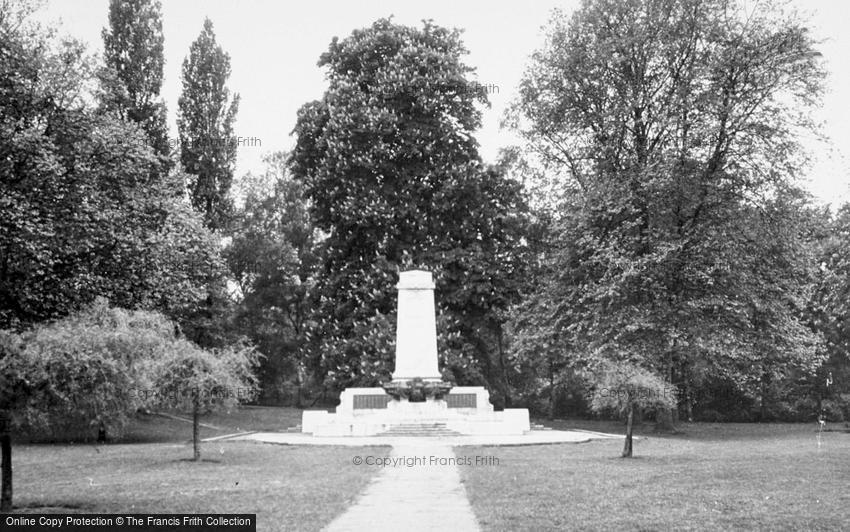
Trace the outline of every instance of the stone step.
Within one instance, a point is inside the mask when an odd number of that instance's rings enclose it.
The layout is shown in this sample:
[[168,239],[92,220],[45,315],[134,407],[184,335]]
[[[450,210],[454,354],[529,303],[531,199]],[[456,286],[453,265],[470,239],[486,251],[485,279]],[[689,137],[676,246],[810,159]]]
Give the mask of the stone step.
[[386,432],[377,434],[377,436],[390,437],[447,437],[460,436],[460,434],[456,432],[452,431],[448,431],[444,432],[417,433],[403,432]]
[[391,425],[388,429],[378,434],[381,436],[420,437],[457,436],[461,434],[447,428],[445,423],[400,423]]
[[409,428],[401,428],[393,427],[386,430],[382,432],[398,432],[421,433],[448,432],[456,432],[449,429],[431,429]]
[[384,431],[401,431],[424,432],[429,432],[451,430],[446,427],[410,427],[392,426],[388,426]]
[[447,432],[455,432],[448,429],[429,429],[407,428],[390,428],[383,431],[384,432],[399,432],[422,433]]
[[392,432],[396,433],[400,432],[413,433],[428,433],[447,432],[449,433],[456,432],[449,429],[430,429],[408,428],[389,428],[383,431],[385,433]]
[[432,423],[394,423],[388,426],[393,427],[400,427],[423,428],[445,428],[448,424],[441,422],[434,422]]

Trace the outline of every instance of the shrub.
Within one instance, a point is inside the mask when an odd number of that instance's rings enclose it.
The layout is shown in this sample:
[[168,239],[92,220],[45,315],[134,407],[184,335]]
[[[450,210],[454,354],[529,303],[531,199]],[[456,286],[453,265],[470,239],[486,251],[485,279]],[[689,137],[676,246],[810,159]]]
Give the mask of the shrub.
[[156,365],[154,383],[156,394],[151,398],[158,407],[177,408],[191,412],[193,419],[193,437],[194,459],[200,460],[199,415],[210,411],[228,408],[240,402],[251,400],[257,395],[258,387],[254,371],[258,363],[258,354],[249,344],[240,344],[230,348],[207,351],[185,340],[174,342],[174,350]]
[[842,402],[840,398],[838,399],[830,399],[822,401],[822,410],[825,417],[826,421],[834,423],[844,422],[847,417],[845,417],[845,409],[847,405]]
[[625,444],[622,457],[632,457],[632,428],[634,412],[638,409],[674,408],[676,403],[673,389],[660,377],[648,370],[627,362],[605,362],[590,376],[595,385],[590,403],[594,411],[601,412],[611,409],[627,417],[627,431]]
[[20,348],[25,374],[20,375],[30,384],[30,398],[15,415],[15,426],[26,429],[33,436],[94,434],[92,427],[102,433],[117,433],[122,430],[131,414],[144,405],[143,397],[135,392],[150,387],[150,371],[155,361],[165,355],[174,341],[174,328],[170,321],[157,313],[110,308],[106,300],[98,299],[95,303],[78,313],[57,321],[41,324],[26,332],[13,335]]
[[721,422],[725,421],[724,416],[719,412],[715,410],[711,409],[704,409],[698,413],[695,417],[696,421],[709,422]]

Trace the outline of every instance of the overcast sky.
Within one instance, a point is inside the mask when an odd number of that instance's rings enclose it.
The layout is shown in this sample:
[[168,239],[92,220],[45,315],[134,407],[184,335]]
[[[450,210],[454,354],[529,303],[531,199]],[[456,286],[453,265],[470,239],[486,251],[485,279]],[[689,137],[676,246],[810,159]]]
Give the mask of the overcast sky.
[[[542,42],[541,29],[555,5],[571,12],[579,1],[500,1],[436,0],[421,2],[299,0],[295,6],[280,0],[163,0],[163,23],[165,43],[165,76],[162,94],[168,106],[170,126],[176,132],[176,104],[180,91],[180,69],[191,43],[200,33],[205,15],[213,21],[218,40],[231,57],[232,74],[228,86],[242,96],[236,126],[237,136],[258,138],[261,146],[244,145],[238,152],[237,175],[262,169],[262,154],[292,147],[296,110],[306,102],[320,98],[326,86],[323,72],[315,64],[334,36],[345,37],[357,28],[370,25],[377,18],[393,15],[396,22],[419,26],[421,19],[432,19],[439,25],[464,29],[464,41],[470,52],[465,61],[477,69],[478,82],[492,87],[489,96],[492,106],[483,113],[484,124],[478,135],[483,158],[492,162],[500,148],[517,142],[510,132],[498,128],[505,107],[512,99],[528,57]],[[830,203],[850,200],[850,67],[850,36],[847,27],[847,3],[833,0],[806,3],[798,0],[800,6],[811,11],[814,34],[825,41],[820,47],[830,73],[827,96],[817,117],[824,122],[824,133],[832,140],[829,145],[811,143],[815,161],[805,184],[817,198]],[[108,0],[49,0],[39,17],[61,23],[62,31],[87,42],[93,52],[102,52],[101,30],[108,24]]]

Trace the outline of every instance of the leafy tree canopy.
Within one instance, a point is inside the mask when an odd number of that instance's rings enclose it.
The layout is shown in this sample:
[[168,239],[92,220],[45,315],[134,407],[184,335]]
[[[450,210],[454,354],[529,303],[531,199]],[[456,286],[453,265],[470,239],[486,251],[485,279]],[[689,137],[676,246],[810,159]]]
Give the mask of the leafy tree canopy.
[[168,186],[147,186],[158,161],[138,124],[97,112],[89,107],[95,65],[78,43],[56,40],[30,23],[25,9],[19,19],[5,18],[0,21],[0,91],[0,225],[0,327],[17,327],[67,314],[101,295],[126,308],[156,308],[178,318],[189,314],[205,295],[203,287],[220,278],[223,271],[217,243],[178,196]]
[[587,1],[571,18],[556,10],[549,25],[546,45],[536,52],[524,76],[511,118],[529,142],[529,150],[562,178],[564,200],[557,218],[558,239],[538,292],[518,318],[520,356],[531,356],[537,347],[569,364],[592,364],[600,358],[652,368],[687,389],[700,386],[710,374],[752,393],[793,366],[811,369],[819,363],[818,339],[801,319],[813,275],[801,219],[807,200],[793,183],[805,160],[798,141],[800,131],[813,127],[808,112],[821,93],[823,73],[813,39],[797,17],[771,5],[688,0],[645,0],[632,2]]
[[[374,382],[388,376],[390,370],[374,349],[355,343],[355,331],[378,315],[389,316],[394,312],[395,284],[399,270],[418,266],[435,272],[440,310],[452,314],[463,341],[475,354],[474,365],[490,366],[490,355],[497,351],[500,310],[516,297],[523,272],[522,236],[525,225],[525,205],[519,184],[506,178],[501,168],[487,168],[481,163],[473,133],[480,124],[480,113],[475,105],[487,103],[484,88],[471,78],[472,69],[461,61],[465,51],[458,31],[442,28],[427,20],[420,28],[404,26],[383,18],[343,39],[335,39],[318,63],[327,69],[328,88],[321,99],[304,105],[299,112],[296,128],[297,142],[291,158],[293,176],[304,184],[316,225],[325,232],[323,268],[318,278],[318,315],[324,317],[319,335],[334,345],[326,344],[320,364],[324,372],[333,372],[337,384]],[[377,368],[364,374],[361,367]],[[340,349],[338,339],[350,346]]]

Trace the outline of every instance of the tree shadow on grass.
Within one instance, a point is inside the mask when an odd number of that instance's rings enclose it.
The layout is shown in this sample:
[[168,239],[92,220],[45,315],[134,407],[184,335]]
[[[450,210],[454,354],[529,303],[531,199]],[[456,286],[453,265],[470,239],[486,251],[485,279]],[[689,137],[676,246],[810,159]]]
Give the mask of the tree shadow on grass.
[[628,463],[633,461],[640,462],[650,462],[655,461],[653,456],[636,454],[630,457],[623,457],[619,455],[613,456],[608,456],[604,457],[608,460],[621,462]]

